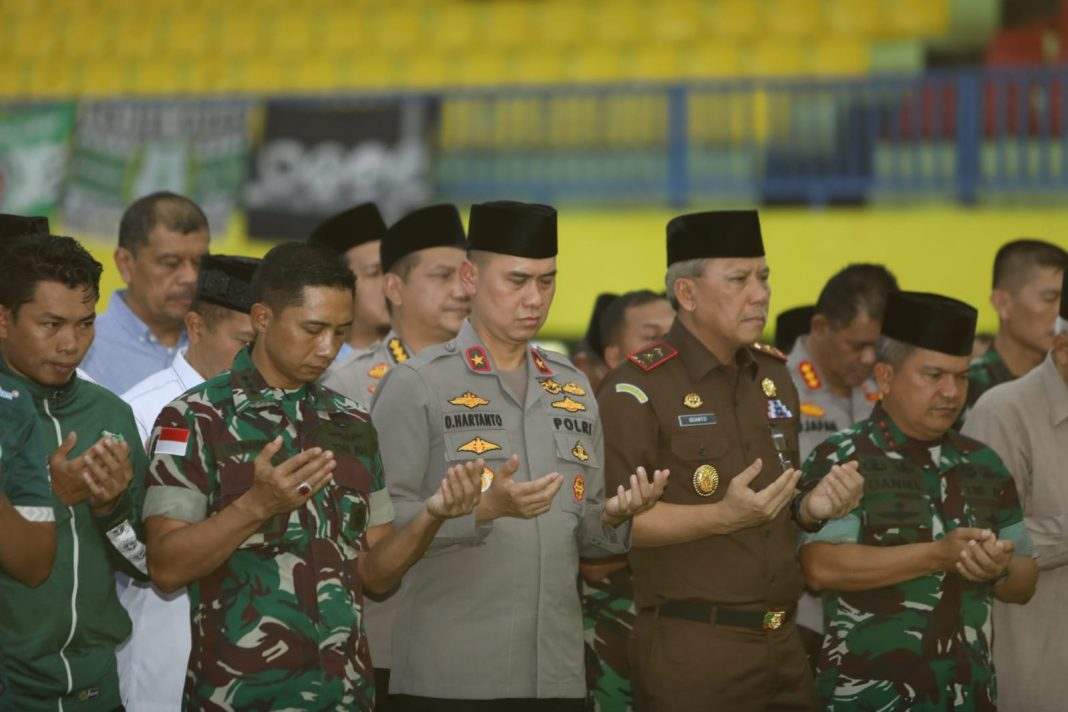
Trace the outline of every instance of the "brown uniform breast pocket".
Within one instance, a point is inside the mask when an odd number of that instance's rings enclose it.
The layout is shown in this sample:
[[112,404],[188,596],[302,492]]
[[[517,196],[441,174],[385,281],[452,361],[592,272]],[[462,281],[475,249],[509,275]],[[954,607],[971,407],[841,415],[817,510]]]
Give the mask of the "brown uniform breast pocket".
[[738,473],[723,472],[721,468],[722,460],[728,450],[728,443],[715,427],[708,427],[699,432],[683,432],[670,434],[671,463],[656,463],[656,467],[670,466],[671,476],[668,486],[668,493],[679,497],[681,501],[700,502],[717,501],[723,498],[729,478]]

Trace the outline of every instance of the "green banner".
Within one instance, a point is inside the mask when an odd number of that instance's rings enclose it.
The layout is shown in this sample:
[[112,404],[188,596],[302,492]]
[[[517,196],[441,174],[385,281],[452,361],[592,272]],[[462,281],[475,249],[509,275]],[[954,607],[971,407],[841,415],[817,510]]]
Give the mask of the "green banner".
[[48,215],[55,209],[62,190],[66,173],[70,142],[75,120],[76,108],[72,102],[37,106],[10,108],[0,107],[0,212],[39,215]]

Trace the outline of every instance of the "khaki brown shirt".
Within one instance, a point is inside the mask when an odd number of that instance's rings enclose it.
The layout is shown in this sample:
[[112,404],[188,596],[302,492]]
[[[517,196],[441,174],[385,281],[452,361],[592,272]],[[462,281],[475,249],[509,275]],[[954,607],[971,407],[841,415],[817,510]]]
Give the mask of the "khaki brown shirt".
[[[775,435],[783,445],[783,459],[798,468],[798,395],[785,366],[785,356],[767,346],[740,349],[731,365],[722,363],[676,319],[665,341],[638,353],[609,374],[598,393],[604,432],[606,490],[613,491],[639,466],[672,470],[662,501],[674,504],[699,506],[723,500],[731,479],[760,457],[764,467],[751,486],[755,491],[764,488],[783,472],[783,465],[772,439]],[[771,523],[681,544],[630,551],[637,602],[643,608],[668,600],[695,599],[734,605],[758,604],[766,608],[794,606],[801,590],[801,575],[795,554],[798,531],[787,508]]]

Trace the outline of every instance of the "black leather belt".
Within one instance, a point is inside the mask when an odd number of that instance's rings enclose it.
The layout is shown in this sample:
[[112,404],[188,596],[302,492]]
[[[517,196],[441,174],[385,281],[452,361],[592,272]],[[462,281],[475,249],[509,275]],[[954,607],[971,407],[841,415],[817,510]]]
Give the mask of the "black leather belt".
[[770,632],[782,628],[793,613],[792,609],[762,611],[733,608],[702,601],[679,601],[669,601],[652,608],[661,617],[675,618],[696,622],[739,627]]

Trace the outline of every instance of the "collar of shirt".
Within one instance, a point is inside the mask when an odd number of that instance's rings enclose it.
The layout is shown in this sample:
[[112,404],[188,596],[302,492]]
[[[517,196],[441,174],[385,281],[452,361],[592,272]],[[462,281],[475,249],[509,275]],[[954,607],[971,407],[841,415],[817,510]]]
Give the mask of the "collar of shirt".
[[229,380],[232,390],[235,409],[239,412],[248,407],[259,407],[275,404],[279,405],[295,403],[302,400],[319,401],[324,400],[322,388],[314,383],[305,384],[297,389],[286,389],[270,387],[251,359],[251,346],[240,349],[235,357],[230,372]]
[[44,400],[55,406],[61,406],[66,405],[73,401],[81,391],[82,380],[75,373],[66,384],[57,387],[45,386],[16,374],[8,365],[4,359],[0,356],[0,373],[10,377],[25,387],[27,391],[35,401]]
[[907,436],[899,427],[885,410],[881,402],[875,405],[870,420],[875,426],[873,433],[879,446],[885,450],[896,451],[920,464],[935,464],[932,458],[932,448],[939,448],[947,442],[947,435],[933,441],[921,441]]
[[1068,420],[1068,384],[1061,375],[1053,361],[1051,353],[1039,367],[1039,376],[1042,382],[1044,392],[1049,402],[1051,423],[1054,427]]
[[203,383],[205,379],[190,365],[186,358],[186,349],[182,349],[176,356],[171,367],[184,392],[189,390]]
[[127,290],[116,290],[112,295],[109,301],[106,316],[135,339],[143,343],[147,343],[170,352],[176,349],[184,349],[187,344],[187,335],[183,330],[176,347],[168,347],[161,344],[148,327],[130,308],[126,301]]
[[[676,318],[665,340],[677,349],[686,369],[691,382],[696,383],[713,370],[726,367],[709,349]],[[735,366],[755,380],[758,366],[748,347],[741,347],[735,355]]]

